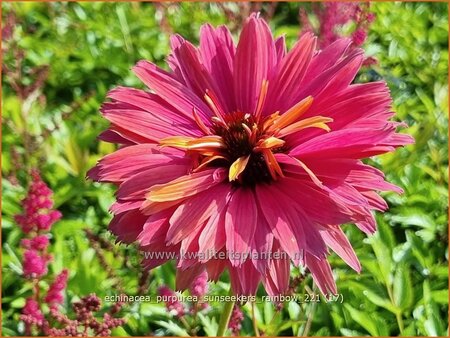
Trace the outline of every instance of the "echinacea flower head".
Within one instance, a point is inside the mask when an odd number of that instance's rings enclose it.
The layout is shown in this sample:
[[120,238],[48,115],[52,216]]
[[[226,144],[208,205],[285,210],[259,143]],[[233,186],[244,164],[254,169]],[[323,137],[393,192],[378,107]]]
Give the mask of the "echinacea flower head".
[[120,149],[102,159],[88,174],[94,180],[118,184],[117,201],[111,208],[114,215],[110,228],[120,241],[127,243],[137,242],[145,254],[144,265],[149,269],[173,259],[177,261],[177,289],[189,288],[196,276],[206,272],[209,280],[217,280],[224,270],[229,270],[232,289],[235,294],[254,294],[261,281],[270,295],[284,294],[288,287],[291,263],[307,267],[322,293],[337,292],[327,257],[331,248],[354,270],[360,271],[360,264],[340,225],[350,222],[369,235],[377,229],[372,210],[385,211],[388,205],[376,192],[389,190],[401,192],[400,188],[386,182],[381,171],[363,163],[361,159],[389,152],[412,141],[411,136],[395,133],[399,123],[388,120],[393,116],[389,91],[384,82],[352,84],[364,58],[362,50],[351,47],[351,39],[339,39],[321,51],[316,49],[316,37],[305,33],[288,53],[283,37],[274,38],[267,23],[255,14],[247,19],[236,46],[227,27],[201,26],[199,48],[177,35],[171,38],[171,53],[167,59],[171,71],[166,71],[147,61],[139,61],[133,70],[150,90],[118,87],[110,92],[101,112],[112,124],[100,137],[103,141],[121,144]]

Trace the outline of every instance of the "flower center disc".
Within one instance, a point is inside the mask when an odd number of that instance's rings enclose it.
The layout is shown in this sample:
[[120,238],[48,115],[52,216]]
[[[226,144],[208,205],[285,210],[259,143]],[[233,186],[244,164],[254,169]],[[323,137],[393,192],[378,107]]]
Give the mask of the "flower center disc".
[[[258,127],[257,123],[252,115],[239,112],[234,113],[226,115],[224,119],[225,125],[222,123],[213,122],[212,131],[215,135],[222,137],[225,148],[224,151],[228,160],[226,161],[221,161],[220,165],[224,164],[224,166],[228,167],[241,157],[250,156],[244,170],[238,179],[231,182],[235,185],[242,186],[248,186],[252,187],[259,183],[268,183],[273,179],[268,169],[262,154],[254,152],[253,150],[258,140],[263,136],[261,132],[262,128]],[[255,130],[255,135],[253,138],[248,131]],[[281,152],[281,148],[277,151]]]

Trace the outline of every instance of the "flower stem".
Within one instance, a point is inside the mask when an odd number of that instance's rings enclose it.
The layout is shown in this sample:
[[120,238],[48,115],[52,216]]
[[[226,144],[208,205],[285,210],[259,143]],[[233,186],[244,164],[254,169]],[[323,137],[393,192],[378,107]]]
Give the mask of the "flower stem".
[[[228,301],[230,302],[226,302],[221,316],[217,333],[217,337],[225,336],[225,333],[228,327],[229,322],[231,317],[235,302],[236,301]],[[231,289],[230,291],[230,296],[231,294]]]
[[255,302],[251,302],[252,312],[252,321],[255,334],[256,337],[258,337],[260,336],[258,328],[257,321],[255,315]]

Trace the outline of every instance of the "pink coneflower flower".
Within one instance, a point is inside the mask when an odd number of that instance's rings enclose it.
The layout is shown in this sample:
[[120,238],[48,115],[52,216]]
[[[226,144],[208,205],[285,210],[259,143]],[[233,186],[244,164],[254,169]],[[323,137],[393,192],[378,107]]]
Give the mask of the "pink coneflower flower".
[[227,27],[214,28],[207,24],[201,28],[199,48],[177,35],[171,38],[172,52],[168,59],[170,73],[147,61],[139,61],[133,70],[151,91],[119,87],[109,93],[110,102],[104,104],[101,110],[112,126],[100,136],[102,140],[123,145],[119,150],[103,158],[88,174],[92,179],[118,184],[117,201],[110,210],[115,214],[109,228],[124,243],[138,242],[142,250],[159,255],[146,255],[144,266],[153,268],[177,256],[177,289],[189,288],[196,276],[207,270],[209,280],[217,280],[225,269],[229,270],[233,292],[237,294],[254,294],[261,281],[270,295],[284,293],[288,287],[291,262],[308,267],[322,293],[337,292],[328,260],[329,247],[354,269],[360,272],[360,264],[340,225],[351,221],[367,234],[375,232],[376,225],[372,210],[386,211],[388,205],[376,192],[388,190],[401,192],[400,188],[386,182],[381,171],[363,163],[361,159],[388,152],[413,141],[410,136],[396,133],[397,122],[388,121],[393,115],[389,90],[384,82],[351,84],[364,59],[361,49],[349,49],[351,39],[339,39],[323,50],[316,50],[316,38],[311,34],[304,34],[288,53],[283,37],[274,39],[266,22],[253,14],[246,22],[236,46]]

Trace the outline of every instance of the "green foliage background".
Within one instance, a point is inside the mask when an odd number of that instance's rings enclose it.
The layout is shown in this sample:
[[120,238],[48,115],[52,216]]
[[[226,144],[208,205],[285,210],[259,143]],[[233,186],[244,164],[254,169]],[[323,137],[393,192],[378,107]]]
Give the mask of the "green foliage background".
[[[52,272],[59,272],[64,266],[70,270],[66,304],[92,292],[102,297],[124,290],[131,295],[138,293],[138,282],[142,275],[139,266],[139,255],[134,248],[113,244],[112,248],[102,251],[106,266],[87,237],[85,228],[114,244],[114,238],[106,231],[110,215],[107,210],[114,199],[114,188],[86,181],[85,173],[101,156],[114,150],[113,146],[97,141],[96,137],[108,124],[97,111],[108,90],[118,85],[143,87],[129,69],[139,59],[149,59],[165,67],[170,29],[197,43],[200,25],[206,22],[236,26],[216,4],[200,3],[171,4],[165,12],[151,3],[2,3],[4,24],[9,13],[14,12],[18,21],[13,38],[15,46],[3,51],[3,63],[12,66],[17,58],[14,49],[25,50],[20,81],[24,84],[33,83],[31,70],[38,66],[48,66],[48,76],[37,94],[21,102],[11,86],[11,78],[4,73],[2,79],[2,239],[2,321],[4,335],[24,334],[18,318],[25,299],[32,292],[21,276],[20,230],[13,220],[13,215],[20,212],[20,200],[25,195],[27,180],[26,168],[15,165],[12,153],[23,156],[29,148],[32,155],[26,158],[26,167],[37,166],[55,193],[56,207],[65,215],[52,229]],[[391,90],[398,119],[410,125],[406,131],[416,138],[415,144],[372,161],[386,173],[389,180],[405,189],[404,195],[385,194],[391,210],[377,216],[380,231],[368,239],[350,224],[344,227],[364,267],[359,276],[334,255],[331,259],[339,291],[343,296],[343,302],[289,303],[278,313],[270,302],[257,304],[256,313],[259,329],[270,335],[300,335],[308,324],[309,335],[407,335],[448,335],[448,54],[448,13],[446,3],[373,3],[371,9],[378,17],[371,27],[365,47],[368,55],[375,55],[379,64],[361,72],[356,81],[364,82],[385,78]],[[165,309],[163,304],[133,303],[127,309],[127,325],[113,332],[117,335],[184,335],[186,330]],[[270,24],[276,35],[284,33],[290,46],[296,40],[300,29],[297,17],[299,7],[311,8],[309,3],[280,3]],[[164,284],[174,287],[174,268],[170,264],[150,272],[147,294],[156,294],[157,287]],[[213,304],[210,311],[199,317],[200,334],[214,335],[223,304]],[[226,294],[229,286],[225,276],[219,284],[210,286],[210,294]],[[248,304],[241,334],[253,335]],[[240,8],[234,3],[228,6],[238,16]],[[313,285],[308,278],[304,285]]]

